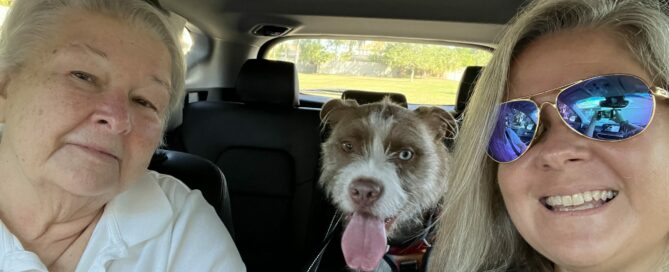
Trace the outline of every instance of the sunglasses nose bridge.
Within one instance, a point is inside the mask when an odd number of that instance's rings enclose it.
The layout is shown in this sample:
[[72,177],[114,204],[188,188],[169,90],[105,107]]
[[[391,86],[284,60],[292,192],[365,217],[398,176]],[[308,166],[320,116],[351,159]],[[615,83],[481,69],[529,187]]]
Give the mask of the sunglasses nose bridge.
[[547,106],[551,106],[557,110],[557,108],[555,104],[551,102],[545,101],[547,102],[543,102],[538,106],[540,113],[543,110],[544,106],[549,105]]
[[559,111],[555,103],[550,102],[546,101],[538,105],[538,112],[537,125],[534,138],[533,141],[536,141],[540,139],[546,131],[545,120],[542,120],[542,113],[545,106],[548,106],[553,108],[559,116]]
[[559,112],[555,103],[549,102],[545,101],[547,102],[543,102],[538,105],[538,112],[537,125],[542,125],[543,127],[544,120],[542,120],[542,116],[544,116],[546,115],[542,114],[545,106],[551,107],[555,109],[558,113],[559,115]]
[[538,113],[539,115],[538,122],[542,122],[541,120],[542,118],[540,117],[544,116],[543,111],[544,107],[547,106],[553,108],[558,115],[559,117],[560,115],[560,113],[556,104],[555,103],[546,101],[547,102],[543,102],[538,105]]

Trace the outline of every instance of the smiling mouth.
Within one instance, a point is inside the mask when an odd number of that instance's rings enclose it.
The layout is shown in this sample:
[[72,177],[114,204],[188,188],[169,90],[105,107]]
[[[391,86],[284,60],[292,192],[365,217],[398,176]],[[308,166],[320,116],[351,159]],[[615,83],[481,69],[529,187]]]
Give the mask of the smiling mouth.
[[616,198],[619,192],[614,190],[600,190],[598,191],[589,191],[571,195],[557,196],[549,196],[541,198],[540,202],[548,209],[555,212],[568,212],[588,210],[600,207]]

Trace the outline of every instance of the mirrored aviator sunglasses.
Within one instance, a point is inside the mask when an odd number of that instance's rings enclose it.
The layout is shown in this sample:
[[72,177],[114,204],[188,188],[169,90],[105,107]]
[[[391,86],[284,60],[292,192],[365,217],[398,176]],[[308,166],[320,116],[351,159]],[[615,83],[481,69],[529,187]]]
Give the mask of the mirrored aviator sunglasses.
[[[564,124],[578,134],[587,138],[600,141],[612,142],[626,140],[644,132],[653,118],[656,103],[655,96],[665,99],[669,98],[669,92],[659,87],[651,87],[638,77],[625,74],[610,74],[597,76],[575,82],[559,88],[538,93],[531,96],[510,100],[499,105],[499,115],[489,143],[487,153],[495,161],[501,163],[513,162],[523,155],[531,146],[537,134],[542,106],[546,104],[552,105],[559,113]],[[554,103],[542,103],[541,107],[530,98],[548,93],[558,91]]]

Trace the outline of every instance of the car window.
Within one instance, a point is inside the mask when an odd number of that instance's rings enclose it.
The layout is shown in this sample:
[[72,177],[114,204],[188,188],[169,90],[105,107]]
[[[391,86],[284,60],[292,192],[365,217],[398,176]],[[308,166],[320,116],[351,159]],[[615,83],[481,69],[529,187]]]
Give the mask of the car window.
[[467,66],[485,66],[491,57],[491,53],[483,48],[438,44],[415,43],[369,40],[315,39],[291,39],[279,43],[270,48],[266,56],[269,59],[295,62],[298,72],[300,91],[302,95],[310,95],[322,97],[339,98],[344,90],[359,90],[381,92],[392,92],[405,94],[409,104],[442,105],[454,105],[461,76]]

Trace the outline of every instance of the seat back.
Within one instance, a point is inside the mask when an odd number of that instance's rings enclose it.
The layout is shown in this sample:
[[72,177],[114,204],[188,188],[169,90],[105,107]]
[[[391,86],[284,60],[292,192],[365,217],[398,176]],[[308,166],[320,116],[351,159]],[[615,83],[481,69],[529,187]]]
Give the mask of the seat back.
[[[319,110],[298,108],[296,73],[293,63],[263,60],[249,60],[242,66],[237,83],[237,91],[243,103],[219,101],[205,101],[188,104],[184,111],[183,134],[184,147],[188,152],[199,155],[214,162],[226,173],[230,191],[236,235],[236,243],[249,271],[297,271],[310,255],[313,245],[312,219],[314,201],[319,201],[315,193],[319,172],[320,134]],[[322,237],[323,233],[318,233],[318,238]]]
[[182,181],[191,189],[196,189],[201,191],[207,202],[213,206],[216,212],[225,225],[232,237],[234,237],[234,225],[232,222],[232,215],[230,207],[230,200],[225,177],[218,167],[209,161],[201,157],[186,153],[177,151],[158,149],[154,154],[150,163],[149,169],[165,174],[170,175]]
[[347,99],[354,100],[361,105],[380,101],[386,97],[387,97],[392,101],[407,109],[408,105],[405,95],[398,93],[380,92],[376,92],[353,90],[347,90],[342,93],[341,98],[345,100]]
[[468,66],[465,70],[461,79],[457,95],[456,101],[455,112],[458,116],[462,114],[472,94],[479,76],[483,68],[482,66]]

